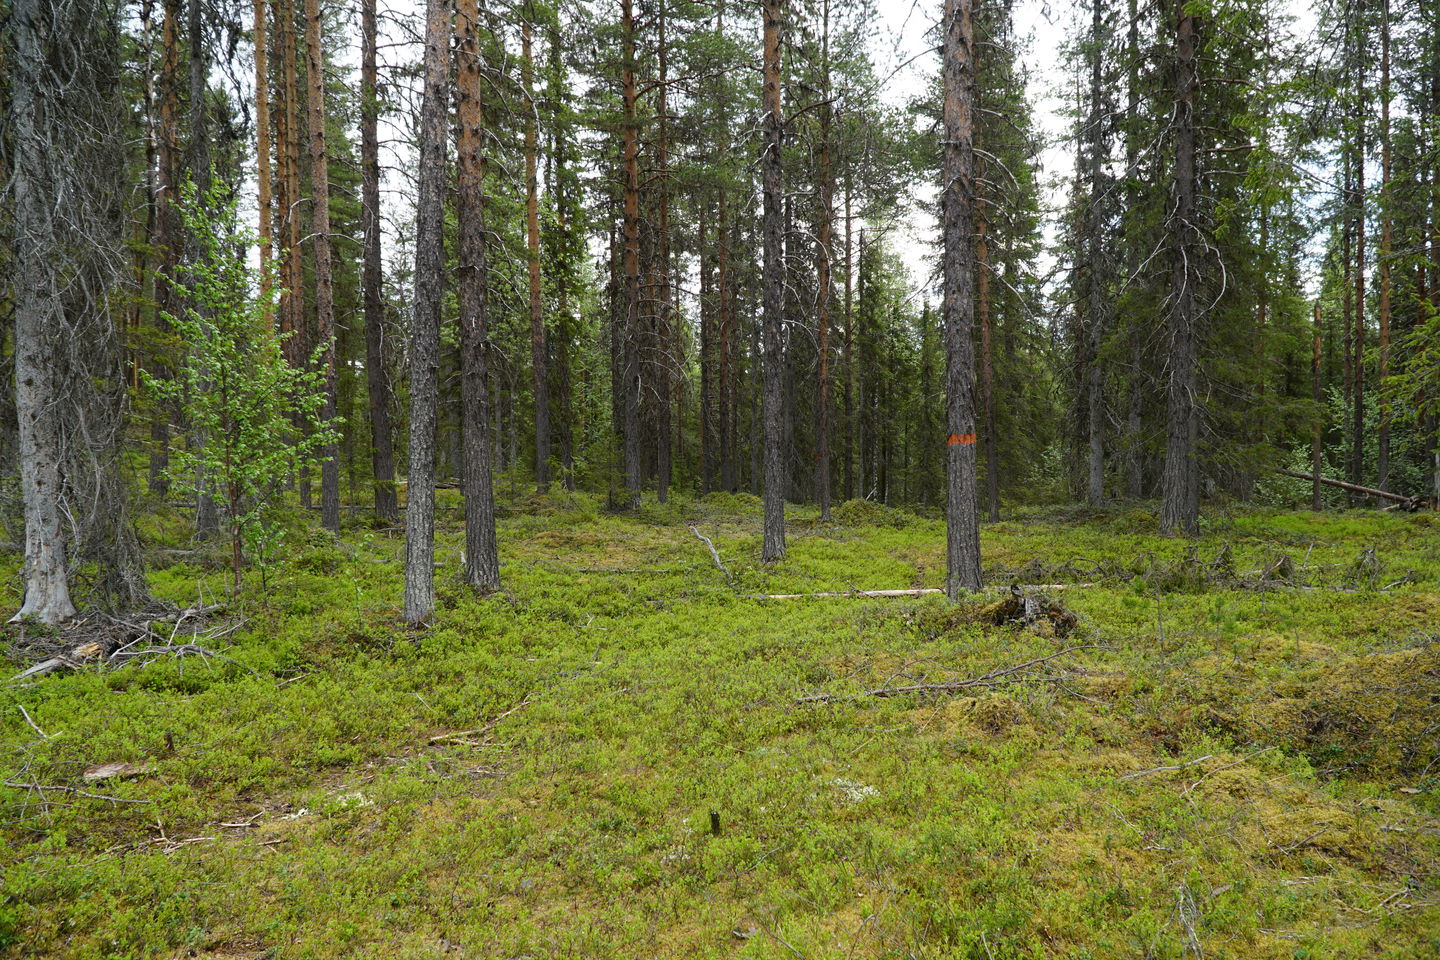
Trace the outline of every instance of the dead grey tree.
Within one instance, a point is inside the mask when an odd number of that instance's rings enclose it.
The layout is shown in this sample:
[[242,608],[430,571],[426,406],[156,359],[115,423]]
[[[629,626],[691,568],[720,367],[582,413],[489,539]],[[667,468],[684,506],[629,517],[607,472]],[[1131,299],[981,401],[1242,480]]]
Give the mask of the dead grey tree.
[[136,607],[148,599],[141,555],[126,509],[126,492],[116,462],[126,414],[124,374],[117,336],[118,292],[127,275],[122,239],[131,198],[119,175],[125,168],[118,7],[109,0],[15,0],[5,27],[5,61],[11,66],[10,101],[2,165],[11,172],[3,191],[10,226],[9,267],[15,311],[16,400],[25,526],[25,600],[15,619],[31,618],[54,625],[75,616],[69,578],[74,564],[92,560],[97,566],[96,601],[112,607]]

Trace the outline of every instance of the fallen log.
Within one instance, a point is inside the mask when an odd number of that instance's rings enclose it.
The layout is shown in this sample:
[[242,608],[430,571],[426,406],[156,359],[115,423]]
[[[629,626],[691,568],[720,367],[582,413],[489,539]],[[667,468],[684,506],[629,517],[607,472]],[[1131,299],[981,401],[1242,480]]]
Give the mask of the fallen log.
[[1414,497],[1327,478],[1281,468],[1271,468],[1277,473],[1281,475],[1334,487],[1355,493],[1394,501],[1412,512],[1421,508],[1425,503],[1424,497]]
[[[921,588],[913,589],[857,590],[786,594],[765,594],[747,595],[743,599],[760,600],[782,600],[812,598],[874,598],[913,597],[944,594],[945,590],[938,588]],[[1018,585],[1019,590],[1057,590],[1092,587],[1098,585],[1094,583],[1074,583],[1072,584],[1052,584]],[[1016,588],[1008,587],[992,587],[987,590],[1009,591]]]

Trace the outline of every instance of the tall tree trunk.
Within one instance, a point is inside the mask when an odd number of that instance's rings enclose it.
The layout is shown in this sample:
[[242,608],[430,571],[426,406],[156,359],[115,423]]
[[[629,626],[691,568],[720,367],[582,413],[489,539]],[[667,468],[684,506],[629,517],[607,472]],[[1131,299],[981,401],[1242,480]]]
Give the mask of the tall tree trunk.
[[735,326],[729,267],[730,226],[728,221],[727,190],[722,183],[717,202],[717,277],[719,344],[718,377],[718,404],[721,489],[731,493],[738,492],[739,484],[737,465],[738,431],[738,385],[735,359],[737,354]]
[[1190,266],[1199,256],[1195,222],[1196,164],[1195,96],[1198,83],[1197,19],[1181,0],[1176,0],[1177,26],[1174,131],[1175,144],[1174,181],[1169,230],[1172,262],[1171,305],[1170,311],[1171,343],[1168,390],[1167,441],[1163,483],[1162,531],[1192,534],[1198,530],[1198,414],[1196,390],[1196,321],[1195,272]]
[[380,170],[378,136],[379,95],[377,69],[377,0],[362,0],[362,84],[360,108],[362,186],[363,273],[362,284],[366,358],[375,514],[378,519],[392,523],[398,520],[391,411],[392,391],[385,360],[384,337],[384,305],[382,289],[382,224],[380,204]]
[[[312,222],[315,286],[315,332],[317,343],[323,351],[321,359],[324,395],[322,418],[331,422],[336,416],[336,351],[334,327],[333,278],[330,231],[328,160],[326,128],[324,59],[320,0],[305,0],[308,97],[308,119],[312,190]],[[324,447],[321,474],[321,517],[323,527],[333,531],[339,531],[339,461],[337,444],[332,441]]]
[[[158,182],[156,193],[156,243],[160,253],[160,270],[155,282],[158,312],[157,329],[163,332],[170,328],[163,315],[177,315],[180,307],[173,281],[179,270],[182,240],[176,205],[180,186],[178,73],[180,0],[165,0],[163,17],[157,164]],[[169,453],[171,404],[158,400],[151,418],[151,446],[149,466],[149,490],[162,500],[169,492]],[[171,377],[170,365],[160,358],[155,365],[155,377]]]
[[[1365,182],[1366,144],[1365,113],[1367,109],[1363,58],[1366,53],[1360,37],[1353,39],[1353,49],[1357,101],[1355,106],[1354,121],[1356,125],[1354,173],[1354,192],[1351,198],[1354,223],[1353,233],[1354,241],[1354,381],[1351,465],[1351,483],[1362,483],[1364,467],[1365,352],[1366,240],[1366,207]],[[1352,30],[1360,30],[1359,24],[1352,24]]]
[[[458,0],[458,98],[457,217],[460,249],[458,287],[460,308],[463,475],[465,506],[465,578],[473,588],[488,593],[499,589],[500,584],[489,445],[489,415],[487,391],[488,277],[485,225],[484,163],[482,153],[484,115],[480,15],[478,0]],[[528,20],[525,27],[524,54],[527,65],[530,60]],[[533,128],[527,132],[527,147],[533,159]],[[534,165],[526,169],[533,192]],[[530,89],[527,67],[526,90]]]
[[[1140,52],[1138,0],[1127,0],[1128,26],[1126,44],[1127,72],[1127,96],[1125,142],[1125,198],[1127,212],[1139,207],[1139,179],[1137,167],[1140,161],[1140,141],[1139,120],[1141,56]],[[1143,496],[1145,459],[1142,441],[1142,413],[1144,400],[1143,337],[1133,334],[1130,338],[1131,368],[1128,379],[1126,460],[1125,467],[1127,496],[1136,500]],[[1143,250],[1138,238],[1127,238],[1125,245],[1126,283],[1133,282],[1141,267]]]
[[[190,176],[201,203],[205,203],[211,183],[211,166],[207,99],[209,66],[204,33],[204,15],[201,0],[189,0],[188,16],[190,136],[189,153]],[[205,540],[219,531],[218,508],[204,469],[199,468],[196,479],[196,537]],[[192,442],[202,449],[208,441],[202,429],[192,429]]]
[[260,260],[262,298],[268,298],[271,287],[270,269],[272,257],[272,184],[270,166],[270,152],[269,78],[267,59],[266,11],[267,0],[253,0],[253,17],[255,70],[255,95],[259,254]]
[[1087,420],[1088,446],[1087,501],[1091,506],[1100,506],[1104,500],[1104,371],[1100,355],[1106,334],[1105,247],[1101,233],[1103,225],[1101,206],[1105,191],[1102,181],[1106,144],[1103,127],[1103,76],[1104,0],[1091,0],[1092,20],[1090,43],[1090,111],[1087,123],[1087,138],[1089,194],[1086,212],[1088,297],[1087,311],[1088,401]]
[[58,358],[46,345],[61,342],[65,332],[61,311],[62,293],[55,258],[57,246],[50,217],[61,201],[49,172],[50,125],[58,119],[47,114],[49,54],[45,40],[59,26],[47,20],[49,5],[37,0],[13,0],[9,26],[13,47],[8,57],[11,134],[10,183],[14,252],[14,361],[19,437],[20,478],[25,524],[24,603],[13,620],[32,618],[48,625],[70,620],[76,613],[68,588],[65,533],[62,524],[62,463]]
[[854,461],[856,428],[854,402],[854,320],[853,301],[854,281],[852,193],[852,178],[847,175],[845,183],[844,245],[845,267],[844,311],[845,327],[842,348],[842,365],[844,369],[843,404],[845,425],[844,458],[844,497],[847,501],[856,498]]
[[657,395],[657,434],[656,441],[657,501],[666,503],[672,476],[672,407],[674,371],[680,362],[673,333],[671,281],[671,244],[669,219],[668,90],[668,49],[666,29],[666,0],[657,0],[657,135],[655,161],[656,165],[657,207],[655,250],[657,357],[655,384]]
[[623,418],[622,439],[627,504],[630,510],[638,510],[641,499],[640,428],[640,369],[639,346],[641,319],[640,237],[638,135],[638,89],[635,72],[635,27],[633,0],[622,0],[622,29],[623,171],[624,275],[626,311],[623,332],[621,381]]
[[699,300],[699,363],[700,385],[699,420],[700,462],[700,492],[703,497],[714,489],[715,446],[713,408],[714,350],[714,316],[713,263],[714,247],[707,226],[710,212],[708,197],[697,228],[697,245],[700,289]]
[[1392,243],[1392,221],[1390,191],[1392,172],[1392,152],[1390,118],[1391,80],[1391,37],[1389,0],[1382,0],[1381,35],[1381,124],[1382,180],[1379,201],[1381,220],[1380,248],[1378,253],[1379,287],[1378,322],[1378,361],[1377,382],[1379,401],[1377,489],[1389,490],[1391,429],[1390,424],[1390,405],[1386,396],[1386,382],[1389,375],[1392,282],[1391,269]]
[[424,87],[419,132],[414,306],[411,349],[411,407],[404,585],[404,620],[415,625],[431,617],[434,609],[434,513],[436,434],[440,348],[440,313],[444,264],[443,233],[443,198],[445,190],[447,131],[446,117],[450,76],[451,17],[449,0],[427,0],[424,64]]
[[538,114],[533,88],[532,24],[533,10],[527,3],[522,19],[522,82],[525,95],[526,118],[525,123],[526,212],[529,296],[529,309],[535,430],[535,471],[537,492],[548,492],[549,480],[550,433],[546,335],[544,326],[538,212],[537,134]]
[[783,387],[784,367],[783,322],[783,289],[785,273],[782,246],[782,206],[781,19],[780,0],[765,0],[763,18],[763,75],[764,149],[762,160],[763,200],[763,268],[764,384],[763,406],[764,434],[764,514],[762,560],[768,562],[782,559],[786,553],[784,506],[786,481],[785,470]]
[[829,521],[831,508],[830,403],[830,308],[833,287],[831,261],[833,239],[835,182],[833,172],[831,143],[833,120],[831,97],[829,40],[830,22],[830,4],[828,0],[823,4],[821,51],[821,90],[818,200],[817,261],[817,321],[818,377],[816,403],[815,499],[819,504],[821,521]]
[[941,222],[943,249],[943,305],[946,352],[947,493],[946,508],[947,558],[946,593],[953,602],[964,593],[981,590],[974,401],[973,394],[974,372],[975,250],[974,246],[975,166],[973,145],[976,87],[973,0],[945,0],[943,27],[943,116],[944,132]]
[[1322,369],[1322,324],[1320,303],[1314,304],[1313,317],[1312,399],[1313,407],[1313,417],[1311,448],[1312,474],[1314,478],[1312,485],[1312,510],[1319,511],[1322,506],[1320,476],[1322,468],[1322,422],[1323,418]]

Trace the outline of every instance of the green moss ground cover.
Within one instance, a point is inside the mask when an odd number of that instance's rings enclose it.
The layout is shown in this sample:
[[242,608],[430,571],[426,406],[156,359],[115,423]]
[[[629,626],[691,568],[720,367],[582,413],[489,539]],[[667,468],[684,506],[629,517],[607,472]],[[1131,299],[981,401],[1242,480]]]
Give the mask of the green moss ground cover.
[[[438,616],[421,632],[397,625],[401,542],[357,524],[337,543],[296,523],[281,564],[231,611],[247,619],[217,660],[165,658],[145,667],[76,671],[0,692],[0,798],[0,955],[20,957],[421,957],[1414,958],[1440,955],[1440,520],[1432,515],[1245,513],[1212,516],[1198,541],[1160,538],[1147,510],[1034,511],[983,529],[991,582],[1093,584],[1050,593],[1079,617],[1074,633],[993,622],[991,595],[954,608],[936,599],[754,601],[748,594],[938,586],[944,571],[941,522],[863,503],[838,507],[834,524],[792,507],[790,558],[768,570],[759,563],[759,506],[747,497],[711,497],[614,517],[583,497],[511,502],[500,524],[505,594],[478,600],[458,585],[459,528],[441,530]],[[180,604],[224,595],[225,572],[202,555],[172,554],[183,526],[162,515],[146,518],[156,595]],[[864,696],[870,688],[972,679],[1076,645],[1086,647],[999,681],[946,695]],[[80,771],[110,760],[140,765],[141,775],[90,783]],[[729,584],[689,524],[713,540],[737,582]]]

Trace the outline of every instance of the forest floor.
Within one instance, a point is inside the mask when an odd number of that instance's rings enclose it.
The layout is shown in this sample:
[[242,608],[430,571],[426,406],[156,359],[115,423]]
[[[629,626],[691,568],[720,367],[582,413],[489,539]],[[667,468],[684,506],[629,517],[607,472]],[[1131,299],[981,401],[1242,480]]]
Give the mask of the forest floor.
[[[224,657],[156,655],[148,665],[89,667],[0,688],[0,956],[111,958],[765,957],[1420,958],[1440,952],[1440,515],[1213,512],[1197,540],[1160,538],[1149,508],[1027,510],[982,532],[988,583],[1068,584],[1034,623],[1007,622],[1002,591],[956,607],[934,598],[756,600],[752,594],[940,586],[944,563],[942,523],[865,503],[838,507],[833,524],[791,507],[790,557],[769,569],[759,563],[759,503],[725,495],[611,516],[587,499],[559,495],[507,503],[500,524],[505,594],[479,600],[458,585],[459,514],[446,513],[438,553],[439,612],[427,630],[399,627],[401,540],[356,524],[339,542],[300,522],[280,565],[228,612],[246,623],[215,646]],[[182,553],[180,517],[146,516],[155,595],[182,606],[225,596],[222,557]],[[24,668],[34,636],[10,627],[8,676]],[[951,688],[881,697],[868,692],[923,682]],[[99,763],[128,763],[107,779],[82,776]],[[713,540],[733,584],[691,527]],[[13,556],[4,601],[16,605]]]

